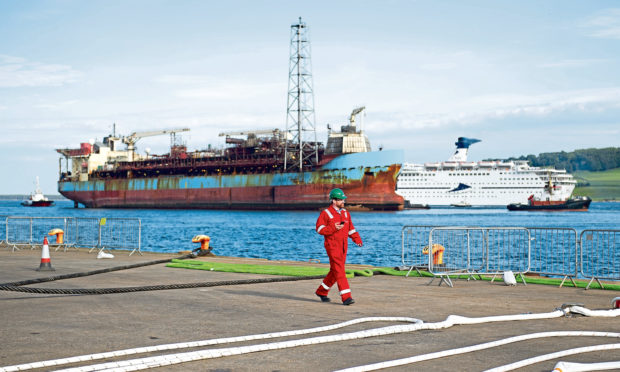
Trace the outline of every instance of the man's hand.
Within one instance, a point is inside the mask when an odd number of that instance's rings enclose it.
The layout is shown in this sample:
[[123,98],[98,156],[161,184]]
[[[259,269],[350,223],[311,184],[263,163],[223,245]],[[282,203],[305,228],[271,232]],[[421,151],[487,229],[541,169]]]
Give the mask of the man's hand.
[[363,243],[359,242],[361,243],[356,243],[357,246],[362,247],[363,245]]
[[339,230],[343,228],[344,226],[344,222],[340,223],[336,223],[335,225],[337,230]]

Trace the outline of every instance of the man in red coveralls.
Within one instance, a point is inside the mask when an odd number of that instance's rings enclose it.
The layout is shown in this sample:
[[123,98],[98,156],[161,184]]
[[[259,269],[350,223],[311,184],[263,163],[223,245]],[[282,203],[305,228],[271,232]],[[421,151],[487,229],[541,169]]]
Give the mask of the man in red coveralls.
[[320,234],[324,236],[324,244],[330,263],[330,271],[316,291],[316,295],[324,302],[329,302],[328,292],[333,284],[337,282],[343,304],[350,305],[355,302],[352,297],[350,288],[345,273],[345,266],[348,243],[349,236],[360,248],[363,244],[360,236],[355,229],[349,213],[344,209],[345,199],[347,198],[342,190],[337,188],[330,192],[331,205],[326,209],[322,211],[316,223],[316,231]]

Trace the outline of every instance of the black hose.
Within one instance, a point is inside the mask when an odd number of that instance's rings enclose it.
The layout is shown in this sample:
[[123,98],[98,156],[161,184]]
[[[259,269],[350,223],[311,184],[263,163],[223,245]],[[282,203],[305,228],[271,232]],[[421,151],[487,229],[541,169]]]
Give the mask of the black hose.
[[109,288],[85,289],[61,289],[24,287],[12,285],[0,285],[0,290],[8,291],[43,294],[78,294],[85,295],[104,294],[123,293],[147,291],[208,287],[251,284],[283,282],[320,279],[324,278],[324,275],[316,276],[288,277],[265,278],[253,279],[235,280],[212,282],[191,283],[164,285],[147,286],[137,287]]
[[4,283],[0,284],[0,288],[5,287],[10,287],[34,284],[59,280],[75,278],[117,271],[152,265],[171,262],[174,259],[186,259],[196,257],[192,254],[188,254],[186,255],[169,259],[165,259],[140,263],[109,268],[79,273],[67,274],[21,281],[20,282]]

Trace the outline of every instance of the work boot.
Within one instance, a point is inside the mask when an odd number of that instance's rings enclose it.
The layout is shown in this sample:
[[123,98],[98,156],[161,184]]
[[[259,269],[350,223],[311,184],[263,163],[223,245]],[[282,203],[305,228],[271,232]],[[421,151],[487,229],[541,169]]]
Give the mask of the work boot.
[[317,294],[316,294],[321,300],[323,302],[329,302],[331,301],[329,297]]
[[343,301],[343,305],[347,306],[355,303],[355,300],[354,299],[350,297]]

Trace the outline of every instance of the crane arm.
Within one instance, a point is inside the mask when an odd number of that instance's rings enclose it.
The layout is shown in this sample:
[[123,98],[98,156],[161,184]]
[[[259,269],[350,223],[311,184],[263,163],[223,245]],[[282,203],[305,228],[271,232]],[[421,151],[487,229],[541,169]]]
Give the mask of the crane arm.
[[361,107],[355,108],[352,112],[350,116],[350,124],[353,126],[355,126],[355,117],[362,112],[365,108],[365,106],[363,106]]
[[128,136],[122,138],[122,142],[126,144],[135,144],[140,138],[159,135],[166,134],[170,134],[180,132],[185,132],[191,130],[188,128],[179,128],[175,129],[170,129],[154,131],[136,132],[133,133]]
[[225,132],[219,133],[219,136],[245,136],[251,134],[259,135],[270,134],[275,134],[279,133],[280,129],[274,128],[276,129],[268,130],[252,130],[236,132]]

